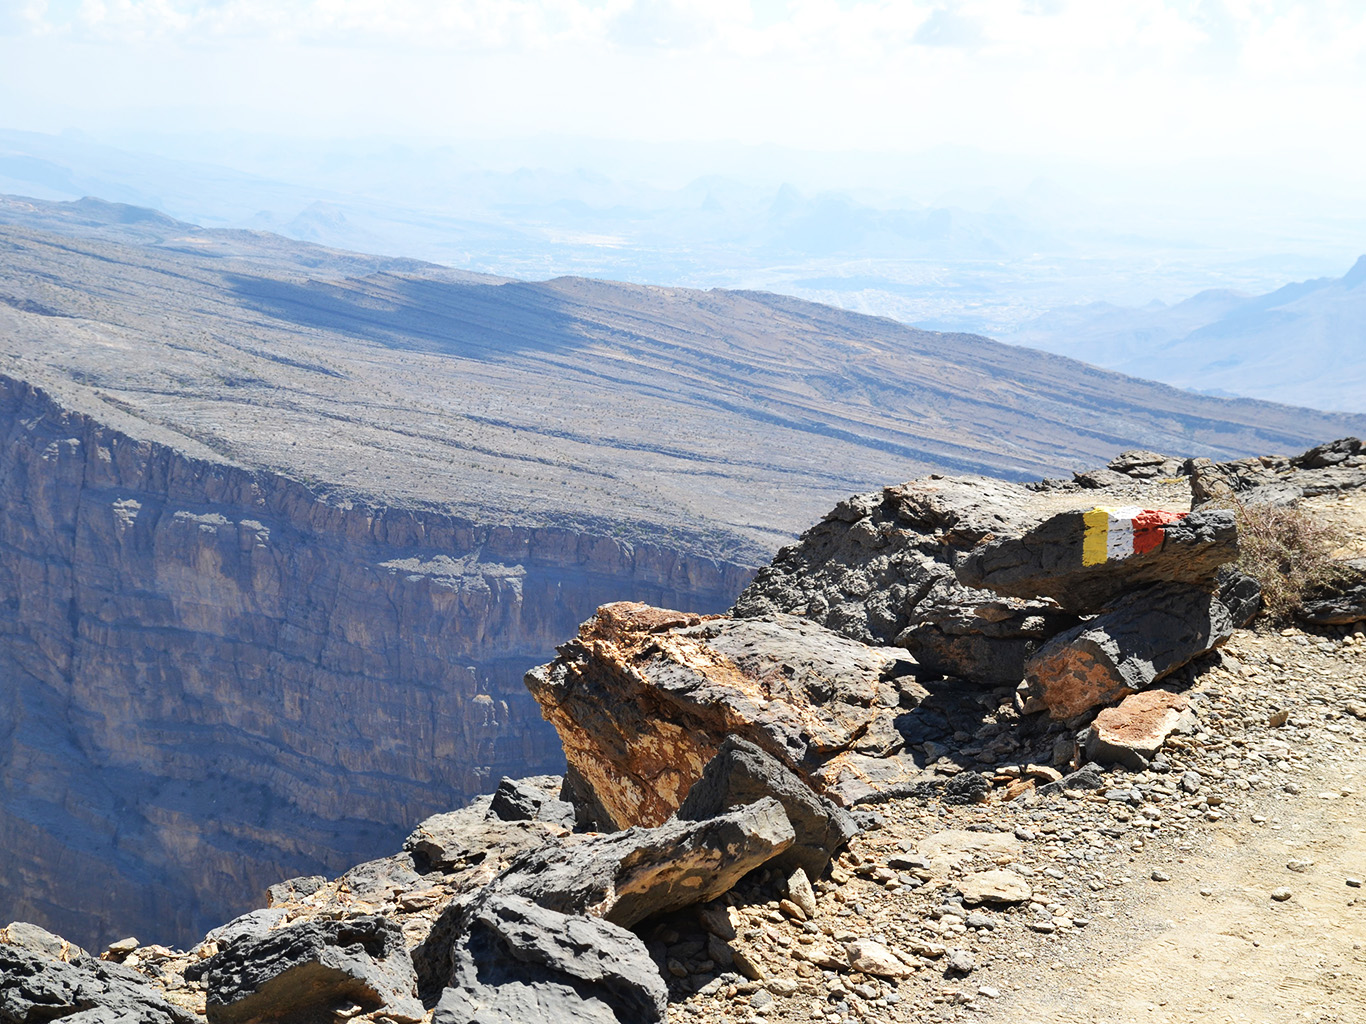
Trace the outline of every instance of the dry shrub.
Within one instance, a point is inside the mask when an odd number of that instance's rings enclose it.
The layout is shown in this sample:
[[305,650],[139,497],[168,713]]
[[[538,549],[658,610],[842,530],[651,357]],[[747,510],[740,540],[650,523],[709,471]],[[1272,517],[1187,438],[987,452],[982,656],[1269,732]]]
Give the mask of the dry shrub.
[[1263,613],[1274,621],[1285,621],[1292,617],[1309,591],[1333,582],[1338,571],[1330,553],[1340,540],[1335,531],[1294,505],[1249,504],[1230,498],[1218,503],[1233,509],[1237,518],[1239,549],[1239,568],[1258,581],[1262,588]]

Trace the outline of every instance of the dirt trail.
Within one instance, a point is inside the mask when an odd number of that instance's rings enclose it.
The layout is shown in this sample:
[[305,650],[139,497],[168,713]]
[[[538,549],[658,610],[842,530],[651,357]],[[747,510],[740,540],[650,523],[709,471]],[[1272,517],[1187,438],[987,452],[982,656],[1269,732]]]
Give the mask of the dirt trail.
[[[1257,811],[1267,822],[1244,821],[1210,829],[1202,849],[1170,867],[1171,882],[1143,881],[1144,890],[1111,922],[1088,931],[1086,949],[1012,981],[1020,987],[1002,1000],[1000,1019],[1059,1024],[1132,1021],[1166,1024],[1190,1022],[1357,1022],[1366,1020],[1366,890],[1347,886],[1346,878],[1366,879],[1366,759],[1359,750],[1354,761],[1316,771],[1299,795],[1278,792]],[[1280,886],[1292,890],[1290,899],[1277,903],[1270,894]],[[1291,861],[1312,862],[1301,874],[1286,867]]]

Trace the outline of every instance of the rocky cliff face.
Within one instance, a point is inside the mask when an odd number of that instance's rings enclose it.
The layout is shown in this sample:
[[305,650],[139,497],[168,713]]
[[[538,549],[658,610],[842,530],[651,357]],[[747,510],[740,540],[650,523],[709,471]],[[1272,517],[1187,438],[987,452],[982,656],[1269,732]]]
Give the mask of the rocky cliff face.
[[492,787],[501,775],[562,768],[560,745],[522,686],[521,676],[598,605],[626,594],[667,606],[712,610],[726,606],[747,579],[746,568],[556,528],[491,527],[441,514],[325,503],[299,482],[182,452],[72,410],[41,389],[0,376],[0,850],[1,915],[40,921],[93,945],[132,931],[145,939],[182,940],[254,902],[267,885],[291,874],[336,870],[392,845],[414,822]]

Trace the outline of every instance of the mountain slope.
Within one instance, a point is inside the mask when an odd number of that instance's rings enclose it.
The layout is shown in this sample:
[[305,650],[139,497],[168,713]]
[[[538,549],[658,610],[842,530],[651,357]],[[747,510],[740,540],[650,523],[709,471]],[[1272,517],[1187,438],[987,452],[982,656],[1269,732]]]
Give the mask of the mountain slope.
[[1057,311],[1031,321],[1007,340],[1090,361],[1121,372],[1140,374],[1183,387],[1353,412],[1366,411],[1366,259],[1364,255],[1345,276],[1294,283],[1262,296],[1248,296],[1226,291],[1206,291],[1173,306],[1136,309],[1099,305]]
[[1366,420],[1258,403],[1214,400],[969,335],[937,334],[776,295],[629,286],[574,278],[534,283],[479,277],[423,263],[338,252],[258,233],[205,231],[146,210],[89,200],[64,205],[12,199],[0,201],[0,673],[8,697],[0,710],[0,917],[37,919],[91,946],[127,933],[174,943],[251,905],[265,884],[293,874],[337,869],[385,850],[416,820],[496,785],[498,775],[558,769],[559,751],[519,678],[603,600],[629,598],[701,611],[721,610],[777,546],[848,493],[933,470],[973,470],[1020,478],[1094,464],[1131,445],[1224,457],[1281,449],[1366,430]]

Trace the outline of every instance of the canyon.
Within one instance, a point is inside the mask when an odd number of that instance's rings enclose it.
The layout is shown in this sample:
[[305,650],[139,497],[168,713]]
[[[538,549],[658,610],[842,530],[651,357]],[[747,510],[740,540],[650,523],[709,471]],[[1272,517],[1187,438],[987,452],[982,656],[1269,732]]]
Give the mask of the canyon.
[[758,566],[827,507],[872,483],[953,469],[1018,479],[1095,463],[1132,444],[1222,458],[1305,446],[1366,428],[1362,418],[1199,396],[968,335],[937,334],[778,296],[623,285],[569,278],[534,284],[478,277],[417,262],[336,252],[255,233],[206,231],[148,211],[90,201],[66,204],[0,199],[0,723],[0,916],[36,921],[92,948],[132,932],[144,941],[185,942],[258,901],[265,887],[293,874],[333,873],[395,845],[417,821],[492,789],[501,777],[563,770],[562,751],[521,680],[602,603],[629,599],[697,613],[728,608]]

